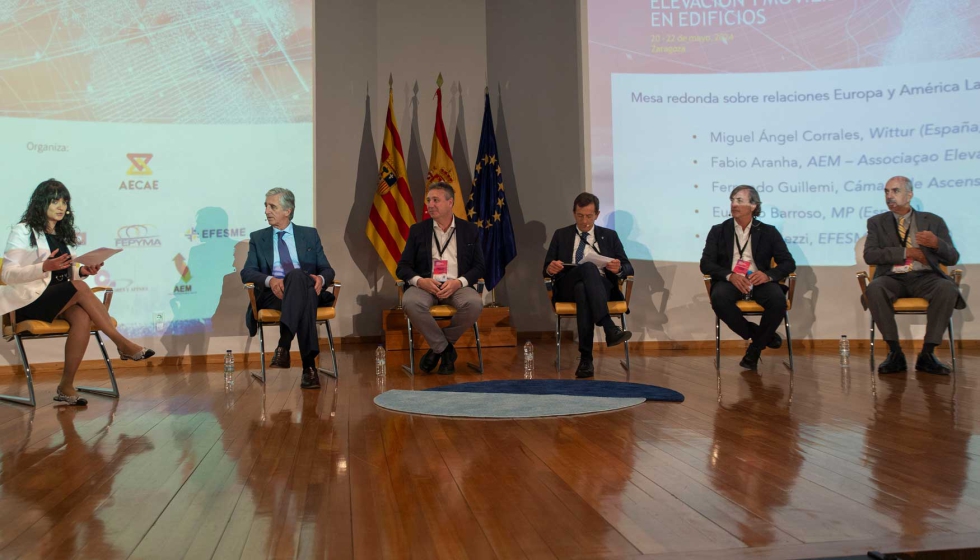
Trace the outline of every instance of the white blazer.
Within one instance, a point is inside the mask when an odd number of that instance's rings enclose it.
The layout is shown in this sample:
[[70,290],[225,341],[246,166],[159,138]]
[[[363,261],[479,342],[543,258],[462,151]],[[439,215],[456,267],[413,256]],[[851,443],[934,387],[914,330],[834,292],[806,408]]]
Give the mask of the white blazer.
[[[12,226],[0,266],[0,278],[4,285],[0,285],[0,314],[6,314],[26,306],[36,300],[44,291],[50,282],[52,273],[42,271],[43,263],[50,255],[51,251],[43,232],[35,230],[36,247],[30,247],[30,230],[26,224],[20,223]],[[72,269],[72,279],[78,278],[78,270],[81,265],[74,262]]]

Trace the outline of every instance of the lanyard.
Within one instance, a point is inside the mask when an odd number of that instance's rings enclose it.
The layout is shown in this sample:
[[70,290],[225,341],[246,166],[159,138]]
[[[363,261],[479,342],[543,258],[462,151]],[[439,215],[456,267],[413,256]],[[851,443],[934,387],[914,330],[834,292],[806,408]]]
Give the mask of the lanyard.
[[[738,232],[736,229],[735,243],[739,253],[739,257],[742,258],[745,249],[749,247],[750,239],[750,234],[748,237],[746,242],[744,246],[739,243],[739,237]],[[736,228],[738,227],[736,224]]]
[[901,239],[901,236],[899,232],[898,219],[893,216],[895,223],[896,233],[900,239],[901,243],[900,247],[906,247],[907,241],[909,236],[911,232],[913,222],[912,221],[914,209],[910,211],[907,217],[908,219],[908,224],[906,230],[905,237]]
[[440,246],[438,238],[436,234],[435,227],[439,227],[434,224],[433,235],[433,239],[436,245],[440,258],[444,255],[443,254],[448,247],[453,238],[455,234],[455,227],[451,232],[444,245]]

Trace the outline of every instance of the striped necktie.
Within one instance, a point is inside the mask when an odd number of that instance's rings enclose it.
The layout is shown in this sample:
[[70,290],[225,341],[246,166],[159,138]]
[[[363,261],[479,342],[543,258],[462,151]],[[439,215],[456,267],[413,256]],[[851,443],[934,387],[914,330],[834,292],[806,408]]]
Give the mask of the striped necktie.
[[584,257],[585,248],[588,242],[588,232],[579,232],[579,234],[581,241],[576,251],[575,258],[575,263],[578,264],[581,262]]
[[899,240],[905,239],[905,247],[912,248],[912,241],[910,237],[906,237],[908,227],[905,226],[906,216],[902,216],[904,217],[899,218],[898,225]]

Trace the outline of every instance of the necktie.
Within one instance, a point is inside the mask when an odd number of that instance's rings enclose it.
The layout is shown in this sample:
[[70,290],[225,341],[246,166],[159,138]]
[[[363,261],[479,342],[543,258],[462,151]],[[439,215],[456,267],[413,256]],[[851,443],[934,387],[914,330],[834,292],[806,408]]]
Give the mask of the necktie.
[[287,245],[284,240],[285,231],[277,231],[278,239],[278,249],[280,261],[284,275],[295,269],[295,266],[291,259],[290,253]]
[[899,240],[905,239],[905,247],[912,247],[911,238],[906,236],[907,232],[907,228],[905,224],[906,216],[899,218],[898,225]]
[[580,232],[581,242],[578,247],[576,251],[575,258],[575,263],[579,264],[584,257],[585,248],[588,242],[588,238],[589,234],[586,232]]

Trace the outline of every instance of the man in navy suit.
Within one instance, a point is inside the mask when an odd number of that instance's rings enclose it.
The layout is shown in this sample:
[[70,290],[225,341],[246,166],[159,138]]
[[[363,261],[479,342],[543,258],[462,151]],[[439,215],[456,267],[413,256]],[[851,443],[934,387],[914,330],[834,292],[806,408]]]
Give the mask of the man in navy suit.
[[[256,298],[259,309],[273,309],[282,311],[280,323],[280,338],[271,363],[272,367],[290,368],[290,349],[293,338],[298,335],[303,369],[301,388],[320,388],[315,360],[319,352],[319,343],[316,331],[316,308],[333,305],[334,295],[323,288],[333,283],[335,274],[324,253],[318,233],[315,228],[292,224],[295,208],[295,197],[289,189],[275,188],[266,193],[265,215],[270,227],[251,233],[247,258],[241,273],[242,281],[256,285]],[[258,331],[250,306],[246,313],[246,321],[251,337]]]
[[[455,217],[453,213],[455,190],[444,181],[430,184],[426,198],[426,205],[431,218],[412,225],[396,270],[396,276],[407,283],[403,299],[404,312],[423,335],[430,348],[420,360],[419,368],[429,374],[439,364],[438,374],[447,375],[454,373],[457,353],[453,345],[465,331],[476,322],[483,309],[482,297],[474,288],[485,271],[484,258],[477,225]],[[440,328],[428,309],[437,304],[449,304],[458,310],[447,328]]]
[[[622,329],[614,324],[608,312],[608,301],[624,300],[619,287],[619,280],[633,274],[633,270],[616,231],[594,225],[599,213],[599,198],[590,193],[584,192],[577,196],[573,203],[573,213],[575,224],[555,231],[546,256],[543,273],[553,278],[554,284],[553,297],[556,302],[575,302],[580,355],[580,362],[576,372],[576,378],[594,377],[593,352],[594,327],[599,324],[604,330],[607,346],[615,346],[630,339],[631,333]],[[612,258],[601,271],[594,263],[582,261],[592,253]]]
[[[730,193],[730,210],[732,218],[712,227],[708,235],[700,263],[702,273],[711,276],[711,304],[717,316],[733,331],[744,339],[752,341],[739,365],[745,369],[756,370],[763,347],[779,348],[783,341],[776,331],[786,315],[786,295],[778,282],[796,270],[795,261],[790,253],[782,236],[775,227],[755,220],[761,213],[761,200],[756,188],[741,184]],[[759,325],[747,321],[736,304],[748,293],[764,310]],[[777,266],[771,266],[774,259]]]

